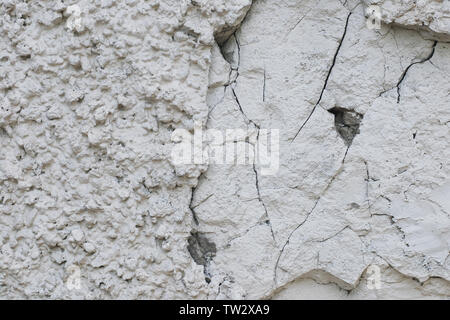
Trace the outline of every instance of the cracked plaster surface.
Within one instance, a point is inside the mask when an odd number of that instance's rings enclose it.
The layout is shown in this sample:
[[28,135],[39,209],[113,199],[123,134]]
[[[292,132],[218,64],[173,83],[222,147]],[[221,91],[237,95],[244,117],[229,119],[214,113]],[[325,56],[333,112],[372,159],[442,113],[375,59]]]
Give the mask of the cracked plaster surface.
[[[348,1],[328,0],[138,1],[3,1],[0,5],[0,138],[0,298],[65,298],[187,299],[337,298],[450,298],[450,202],[449,139],[450,133],[449,84],[450,52],[447,1]],[[276,175],[263,175],[258,163],[247,165],[176,165],[170,160],[171,134],[175,128],[193,129],[195,120],[210,129],[244,129],[242,139],[252,151],[263,129],[280,129],[280,167]],[[368,4],[378,4],[382,10],[382,29],[367,29],[365,11]],[[372,264],[380,267],[382,288],[370,291],[366,284]],[[81,287],[74,290],[66,286],[71,265],[80,268]],[[80,11],[67,8],[76,4]]]
[[[449,209],[447,200],[437,203],[430,199],[448,191],[449,90],[444,69],[448,66],[448,47],[438,32],[424,37],[422,33],[386,20],[379,31],[367,29],[364,4],[358,2],[320,1],[254,1],[249,13],[242,25],[222,48],[214,51],[209,94],[210,115],[208,128],[224,128],[239,124],[243,129],[280,128],[281,161],[279,173],[274,176],[256,175],[257,185],[252,185],[250,168],[211,166],[202,177],[194,195],[194,199],[210,198],[196,208],[200,229],[224,249],[218,251],[210,269],[229,284],[219,297],[233,297],[233,287],[248,298],[307,297],[312,283],[298,285],[298,281],[320,281],[321,286],[331,282],[343,290],[363,290],[367,267],[374,264],[382,267],[387,287],[397,292],[380,291],[377,296],[366,289],[364,294],[346,295],[339,298],[364,298],[427,297],[425,290],[421,293],[416,284],[436,281],[437,290],[430,296],[449,298]],[[358,115],[358,123],[349,144],[338,131],[336,110]],[[236,184],[226,184],[226,191],[211,192],[226,177]],[[387,280],[394,271],[400,279],[397,288]],[[227,63],[239,76],[227,77]],[[322,296],[338,297],[328,289],[323,289]],[[222,88],[218,79],[219,70],[223,70]],[[404,279],[416,279],[417,283],[406,283]]]

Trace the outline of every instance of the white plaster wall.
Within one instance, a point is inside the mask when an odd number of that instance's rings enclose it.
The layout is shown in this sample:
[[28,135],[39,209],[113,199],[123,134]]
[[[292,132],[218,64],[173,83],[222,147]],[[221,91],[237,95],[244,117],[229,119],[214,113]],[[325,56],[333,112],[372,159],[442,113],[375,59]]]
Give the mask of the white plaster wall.
[[[35,1],[2,0],[0,10],[0,298],[195,299],[329,298],[336,299],[448,299],[450,295],[450,201],[450,113],[449,104],[450,28],[448,1],[230,0],[161,0]],[[260,165],[176,164],[171,157],[173,131],[180,128],[194,132],[195,122],[207,129],[245,129],[242,139],[251,151],[265,129],[280,129],[280,165],[276,175],[265,175]],[[381,10],[381,30],[367,28],[366,8],[375,3]]]

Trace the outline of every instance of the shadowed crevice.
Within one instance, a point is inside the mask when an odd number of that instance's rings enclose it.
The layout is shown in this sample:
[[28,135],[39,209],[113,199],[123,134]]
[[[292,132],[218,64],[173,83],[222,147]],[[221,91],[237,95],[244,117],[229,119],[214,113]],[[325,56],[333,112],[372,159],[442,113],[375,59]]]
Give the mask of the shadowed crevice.
[[188,240],[188,246],[187,248],[191,256],[195,262],[199,265],[203,265],[204,268],[205,280],[208,284],[211,280],[211,276],[209,272],[209,264],[211,260],[215,257],[217,249],[215,244],[211,241],[203,234],[199,232],[192,232]]
[[327,111],[335,115],[335,126],[336,130],[344,141],[348,147],[351,145],[355,136],[359,134],[359,130],[360,124],[364,116],[354,111],[339,107],[335,107]]

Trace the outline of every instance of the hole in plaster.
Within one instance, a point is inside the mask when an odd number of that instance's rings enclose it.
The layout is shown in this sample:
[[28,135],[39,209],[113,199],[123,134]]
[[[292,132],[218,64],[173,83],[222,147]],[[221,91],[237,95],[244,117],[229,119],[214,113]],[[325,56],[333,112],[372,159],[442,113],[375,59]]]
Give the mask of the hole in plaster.
[[204,234],[197,232],[192,232],[190,237],[188,239],[188,246],[187,248],[191,256],[198,265],[203,265],[204,269],[205,279],[208,284],[212,280],[208,271],[209,262],[215,257],[216,251],[216,247],[215,243],[211,242]]
[[238,44],[235,33],[234,35],[233,33],[225,42],[220,45],[219,46],[223,58],[229,63],[232,70],[237,70],[239,63],[239,51]]
[[335,115],[335,128],[346,144],[347,146],[351,145],[355,136],[359,134],[359,130],[360,124],[364,116],[354,111],[343,108],[337,107],[332,108],[328,111]]

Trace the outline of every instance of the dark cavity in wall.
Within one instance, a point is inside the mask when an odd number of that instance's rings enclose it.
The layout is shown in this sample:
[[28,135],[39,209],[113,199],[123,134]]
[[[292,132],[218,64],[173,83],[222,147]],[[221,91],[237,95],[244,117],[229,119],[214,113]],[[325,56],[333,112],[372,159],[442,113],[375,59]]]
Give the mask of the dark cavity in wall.
[[205,279],[208,284],[212,280],[209,272],[209,264],[211,260],[215,257],[216,251],[216,245],[208,239],[204,234],[197,232],[192,232],[190,237],[188,239],[188,246],[187,248],[191,256],[195,262],[199,265],[203,265],[204,269]]
[[334,114],[335,118],[335,127],[337,131],[348,147],[351,145],[355,136],[359,134],[359,130],[360,124],[364,116],[354,111],[339,107],[335,107],[329,110],[330,113]]

